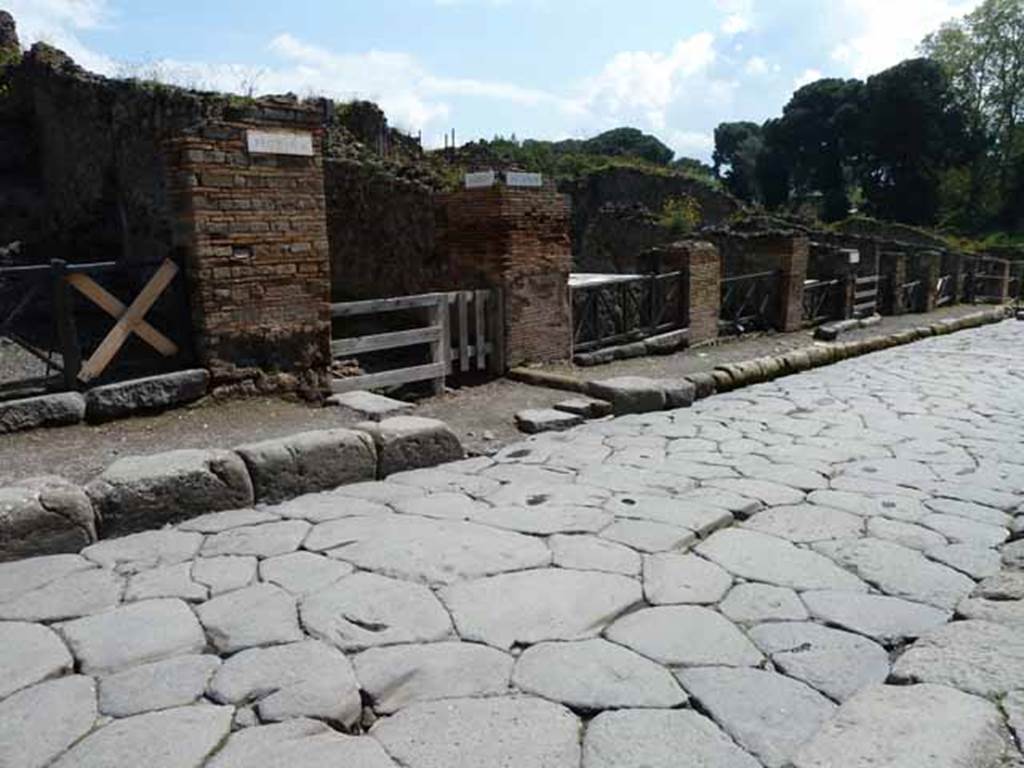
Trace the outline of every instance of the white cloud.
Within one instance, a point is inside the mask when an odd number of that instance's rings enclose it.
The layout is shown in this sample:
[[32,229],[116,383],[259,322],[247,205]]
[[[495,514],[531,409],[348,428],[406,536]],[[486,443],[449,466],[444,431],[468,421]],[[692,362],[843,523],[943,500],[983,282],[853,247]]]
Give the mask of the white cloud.
[[918,45],[925,36],[936,29],[945,21],[968,12],[977,4],[977,0],[968,2],[952,0],[842,0],[836,20],[837,26],[845,32],[845,39],[832,49],[832,59],[842,65],[849,74],[862,78],[880,71],[914,55]]
[[756,76],[763,75],[769,72],[770,68],[768,62],[764,57],[758,56],[753,56],[744,64],[744,72],[749,75]]
[[810,68],[805,70],[796,77],[793,84],[795,90],[823,78],[823,74],[819,69]]
[[112,15],[108,0],[8,0],[3,4],[15,19],[21,44],[27,47],[36,42],[44,42],[63,50],[85,68],[104,74],[111,74],[115,68],[115,62],[110,58],[92,50],[82,43],[78,35],[82,31],[97,28],[108,22]]
[[581,108],[611,116],[641,114],[650,127],[656,130],[663,128],[666,122],[666,111],[685,86],[692,85],[699,76],[704,76],[716,58],[714,46],[715,38],[711,33],[702,32],[677,42],[669,52],[651,51],[620,52],[610,59],[599,74],[586,82],[580,104]]
[[693,156],[704,157],[709,156],[714,148],[714,138],[712,134],[693,131],[672,131],[667,138],[668,144],[676,151],[677,155],[693,157]]
[[715,4],[718,10],[725,15],[720,27],[722,33],[728,36],[733,36],[753,30],[754,0],[715,0]]

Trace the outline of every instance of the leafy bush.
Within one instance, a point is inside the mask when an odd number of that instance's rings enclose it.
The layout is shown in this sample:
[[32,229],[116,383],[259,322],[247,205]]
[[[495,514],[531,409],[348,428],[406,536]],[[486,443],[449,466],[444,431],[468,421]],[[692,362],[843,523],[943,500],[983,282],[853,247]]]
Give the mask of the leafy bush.
[[676,236],[686,235],[695,231],[702,221],[702,210],[699,202],[691,196],[686,195],[671,197],[664,204],[658,221],[660,225]]

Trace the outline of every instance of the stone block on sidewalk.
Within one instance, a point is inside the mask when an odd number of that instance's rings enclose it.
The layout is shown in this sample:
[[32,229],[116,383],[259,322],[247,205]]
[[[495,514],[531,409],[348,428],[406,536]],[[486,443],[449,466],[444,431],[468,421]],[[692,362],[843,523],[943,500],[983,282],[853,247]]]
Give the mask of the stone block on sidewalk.
[[528,434],[533,434],[552,431],[563,431],[579,425],[584,422],[583,416],[556,409],[530,409],[517,412],[514,419],[519,430]]
[[414,405],[373,393],[364,391],[353,391],[340,394],[333,395],[326,400],[328,406],[336,406],[353,413],[363,419],[374,421],[379,421],[385,418],[401,415],[413,410]]
[[245,463],[253,483],[255,498],[260,504],[273,504],[305,494],[329,490],[344,484],[376,479],[376,450],[373,442],[365,432],[344,429],[307,432],[267,441],[239,446],[235,450]]
[[693,384],[695,388],[695,398],[702,399],[711,396],[717,391],[717,381],[712,372],[699,372],[697,373],[688,374],[685,378]]
[[41,555],[76,552],[94,542],[97,536],[95,515],[89,498],[80,487],[58,476],[42,476],[18,481],[9,486],[0,487],[0,562]]
[[377,449],[378,457],[377,477],[384,478],[393,473],[425,467],[430,467],[452,461],[458,461],[465,457],[463,447],[454,432],[442,421],[420,417],[400,416],[376,422],[369,421],[361,423],[354,428],[370,435]]
[[204,369],[192,369],[109,384],[93,388],[85,393],[86,417],[89,421],[98,422],[110,420],[137,413],[166,409],[198,400],[206,394],[209,381],[209,373]]
[[85,400],[78,392],[65,392],[9,401],[0,403],[0,434],[15,432],[46,426],[61,426],[79,423],[83,420],[86,410]]
[[591,381],[588,386],[589,393],[594,397],[611,402],[615,415],[620,415],[663,410],[666,406],[667,400],[664,386],[659,382],[648,378],[638,377],[619,377],[600,381]]
[[656,354],[671,354],[687,346],[689,332],[686,328],[672,331],[647,338],[644,342],[647,354],[651,355]]
[[183,449],[147,456],[131,456],[117,460],[85,488],[93,502],[102,525],[104,536],[117,535],[161,526],[168,523],[208,513],[251,506],[254,501],[253,485],[243,460],[234,452],[224,450]]
[[581,397],[570,399],[557,403],[553,406],[555,410],[562,411],[566,413],[579,415],[585,418],[600,418],[612,414],[612,405],[607,401]]

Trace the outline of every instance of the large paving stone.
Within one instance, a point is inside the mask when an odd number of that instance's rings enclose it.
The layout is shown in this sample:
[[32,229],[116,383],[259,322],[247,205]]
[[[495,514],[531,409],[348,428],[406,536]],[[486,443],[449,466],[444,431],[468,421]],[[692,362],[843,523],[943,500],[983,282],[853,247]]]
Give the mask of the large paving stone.
[[588,726],[583,745],[583,768],[675,768],[687,764],[704,768],[760,768],[760,763],[741,749],[710,720],[690,710],[660,711],[634,710],[602,713],[592,720]]
[[521,431],[528,434],[567,430],[580,425],[585,421],[583,416],[552,408],[543,409],[528,409],[520,411],[515,414],[516,427]]
[[77,551],[95,541],[97,536],[97,522],[91,501],[80,487],[56,476],[43,476],[20,480],[9,486],[0,487],[0,561]]
[[945,624],[951,617],[951,612],[928,605],[880,595],[825,591],[813,591],[802,594],[803,601],[813,616],[818,620],[865,635],[886,644],[896,644],[919,637]]
[[127,667],[183,654],[202,652],[206,645],[206,639],[193,613],[184,602],[173,598],[135,603],[103,613],[74,620],[57,626],[78,662],[80,670],[87,673],[113,672]]
[[305,551],[301,551],[282,555],[261,561],[259,565],[259,576],[262,581],[276,584],[297,597],[317,592],[351,574],[354,570],[353,566],[324,556]]
[[287,520],[258,525],[233,528],[208,537],[202,546],[201,553],[203,557],[211,557],[227,555],[267,558],[296,551],[311,530],[310,524],[300,520]]
[[890,670],[889,658],[885,649],[864,637],[810,623],[764,623],[749,632],[751,638],[782,672],[804,682],[837,701],[844,701],[868,685],[885,682]]
[[9,602],[20,596],[53,582],[69,574],[95,568],[94,564],[76,554],[62,554],[38,557],[4,563],[0,561],[0,603]]
[[642,558],[639,553],[625,546],[593,536],[579,535],[553,535],[547,541],[553,555],[553,564],[563,568],[582,570],[601,571],[637,577],[641,572]]
[[930,559],[948,566],[974,579],[982,579],[998,574],[1002,566],[1000,555],[997,551],[972,544],[959,543],[929,549],[924,554]]
[[725,478],[708,480],[706,486],[732,492],[760,502],[768,506],[797,505],[804,501],[805,494],[788,486],[770,481],[746,478]]
[[18,690],[46,679],[64,674],[72,668],[73,661],[68,650],[59,636],[50,629],[41,625],[18,622],[0,622],[0,700]]
[[929,509],[937,513],[957,516],[997,527],[1006,527],[1010,519],[1008,514],[1000,509],[989,506],[945,498],[927,500],[925,504]]
[[735,586],[719,604],[719,609],[726,617],[735,622],[745,624],[752,624],[774,621],[803,621],[810,617],[807,610],[796,593],[792,589],[757,583],[745,582]]
[[198,768],[203,762],[229,734],[233,708],[196,705],[143,714],[111,722],[80,741],[53,764],[57,768],[105,768],[134,765],[150,768]]
[[45,426],[49,427],[69,425],[81,422],[85,415],[86,408],[84,398],[77,392],[66,392],[8,401],[0,403],[0,434],[16,432]]
[[442,642],[373,648],[356,655],[353,660],[356,675],[362,688],[370,697],[376,712],[390,714],[418,701],[499,695],[508,692],[514,658],[498,650],[477,644],[457,642]]
[[530,647],[518,658],[512,680],[516,687],[522,691],[565,704],[575,710],[597,711],[624,708],[673,708],[685,702],[686,697],[670,673],[663,667],[625,648],[601,639],[564,643],[542,643]]
[[493,574],[547,565],[551,559],[550,550],[538,539],[471,523],[394,515],[363,518],[346,518],[320,524],[310,533],[305,546],[312,551],[328,550],[331,557],[351,563],[360,568],[384,575],[433,584],[446,584]]
[[407,768],[480,768],[484,766],[514,766],[518,768],[576,768],[580,761],[580,724],[578,719],[565,708],[553,703],[531,698],[492,698],[488,699],[457,699],[413,704],[389,718],[377,722],[370,732],[397,762]]
[[864,525],[862,518],[852,514],[810,504],[775,507],[755,514],[741,525],[744,528],[785,539],[795,543],[806,543],[832,539],[856,537],[862,534]]
[[344,484],[376,479],[377,458],[375,446],[367,434],[347,429],[334,429],[306,432],[280,438],[239,446],[234,449],[242,458],[252,479],[256,500],[262,504],[272,504],[305,494],[332,489]]
[[85,487],[102,521],[105,535],[121,534],[159,526],[205,513],[251,506],[254,500],[252,483],[242,459],[233,452],[222,450],[184,449],[146,456],[135,456],[119,459]]
[[939,533],[919,525],[882,517],[875,517],[868,520],[867,531],[868,535],[874,538],[888,540],[911,549],[925,551],[938,547],[945,547],[948,543],[946,537]]
[[821,542],[814,545],[815,549],[877,587],[886,594],[932,605],[949,610],[974,589],[974,582],[964,575],[928,559],[919,553],[891,542],[868,538]]
[[630,547],[638,551],[651,554],[663,552],[686,550],[698,540],[696,534],[689,529],[671,525],[643,520],[624,519],[616,522],[601,531],[601,537]]
[[452,615],[461,638],[508,649],[517,643],[528,644],[549,640],[576,640],[597,636],[604,626],[628,608],[640,602],[642,598],[640,585],[636,580],[614,574],[553,569],[539,569],[517,573],[505,574],[450,586],[440,591],[440,596]]
[[257,570],[257,558],[250,556],[219,556],[221,557],[200,558],[191,563],[191,576],[194,581],[208,588],[210,596],[212,597],[249,586],[255,581]]
[[1005,571],[989,577],[980,583],[974,592],[972,596],[996,600],[1024,600],[1024,571]]
[[709,668],[685,670],[677,674],[684,688],[738,744],[760,760],[768,768],[782,768],[791,760],[799,748],[814,736],[837,708],[834,704],[805,684],[775,673],[752,669]]
[[312,717],[351,726],[359,719],[361,712],[359,687],[348,659],[337,649],[314,639],[270,648],[255,648],[243,651],[227,659],[210,681],[209,690],[211,697],[218,702],[235,704],[254,703],[262,722],[280,721],[300,717]]
[[395,580],[369,573],[355,573],[304,599],[300,607],[302,623],[309,634],[331,643],[344,651],[357,650],[382,645],[437,641],[451,637],[452,627],[448,613],[429,589],[422,585]]
[[662,410],[669,405],[664,385],[656,380],[639,377],[627,376],[598,381],[588,382],[588,394],[594,397],[612,403],[615,415],[642,413]]
[[1024,744],[1024,690],[1012,692],[1002,699],[1001,704],[1003,711],[1005,712],[1008,724],[1013,733],[1018,745]]
[[846,702],[829,722],[793,758],[794,768],[921,768],[997,768],[1009,753],[1002,731],[1000,714],[993,704],[944,686],[916,685],[907,687],[873,686]]
[[990,525],[954,515],[934,514],[925,517],[921,520],[921,524],[939,532],[952,542],[959,543],[971,544],[981,547],[995,547],[1005,542],[1009,537],[1009,530],[1004,527],[999,527]]
[[185,521],[177,525],[177,529],[181,531],[193,531],[205,534],[215,534],[234,528],[250,526],[279,521],[279,516],[264,509],[237,509],[220,512],[209,513]]
[[759,665],[763,660],[761,653],[737,627],[717,613],[707,608],[695,606],[668,606],[644,609],[625,616],[614,623],[605,632],[606,637],[660,663],[672,666],[702,666],[717,665],[735,667]]
[[0,603],[0,620],[53,621],[78,617],[99,612],[114,607],[119,603],[124,586],[124,578],[108,570],[96,568],[91,570],[69,574],[21,595],[8,602]]
[[191,602],[202,602],[208,598],[208,590],[206,586],[193,580],[192,575],[193,565],[189,562],[147,570],[130,577],[123,596],[124,602],[132,602],[141,600],[170,597],[176,597]]
[[854,575],[838,567],[829,559],[811,551],[798,548],[788,541],[757,532],[739,529],[728,529],[717,532],[697,547],[697,552],[737,576],[751,580],[802,590],[815,589],[834,589],[848,591],[866,591],[866,585]]
[[299,626],[295,598],[287,592],[272,584],[259,584],[216,597],[197,607],[197,614],[214,646],[223,653],[230,653],[252,647],[294,642],[305,638]]
[[857,493],[839,490],[822,490],[811,493],[807,499],[810,503],[842,510],[868,518],[883,517],[906,522],[917,522],[929,512],[921,500],[912,496],[880,493]]
[[445,423],[437,420],[410,416],[397,416],[377,422],[362,422],[355,428],[368,434],[376,445],[378,457],[378,477],[386,477],[394,473],[426,467],[430,467],[463,459],[465,454],[457,436]]
[[149,531],[102,541],[84,549],[81,554],[90,560],[104,567],[117,570],[124,573],[132,573],[160,566],[174,565],[192,559],[198,551],[203,539],[202,534],[169,529]]
[[105,715],[116,717],[125,717],[151,711],[193,704],[202,697],[211,678],[222,662],[218,657],[210,655],[184,655],[130,668],[99,679],[99,711]]
[[986,697],[995,697],[1017,689],[1024,689],[1024,636],[1019,629],[983,621],[969,620],[951,623],[921,638],[898,659],[893,668],[893,675],[897,680],[943,684]]
[[[353,486],[342,486],[338,490],[304,495],[283,503],[266,508],[285,518],[307,521],[311,523],[319,523],[343,517],[368,516],[379,514],[390,514],[392,510],[383,503],[376,501],[351,497],[344,494]],[[415,494],[419,489],[411,488]]]
[[696,503],[676,498],[654,497],[632,494],[615,496],[604,507],[620,518],[643,520],[666,524],[690,530],[701,536],[705,536],[720,528],[730,525],[733,521],[733,516],[729,511],[712,505]]
[[15,768],[43,768],[92,728],[97,718],[95,682],[89,677],[75,675],[45,682],[25,689],[0,702],[0,765]]
[[581,506],[543,504],[535,507],[515,506],[489,507],[481,506],[469,513],[469,519],[480,524],[535,535],[548,535],[566,533],[591,533],[599,531],[611,524],[614,520],[614,515],[603,510]]
[[89,421],[100,422],[144,412],[165,409],[195,401],[206,395],[210,374],[204,369],[191,369],[94,387],[85,393],[86,417]]
[[647,601],[654,605],[687,604],[713,604],[722,599],[732,584],[732,577],[717,565],[694,555],[666,554],[647,555],[644,559],[643,573],[644,591]]
[[345,765],[354,768],[397,768],[377,741],[369,737],[354,737],[341,734],[322,722],[306,719],[298,719],[282,723],[249,728],[233,733],[225,744],[207,764],[208,768],[338,768]]

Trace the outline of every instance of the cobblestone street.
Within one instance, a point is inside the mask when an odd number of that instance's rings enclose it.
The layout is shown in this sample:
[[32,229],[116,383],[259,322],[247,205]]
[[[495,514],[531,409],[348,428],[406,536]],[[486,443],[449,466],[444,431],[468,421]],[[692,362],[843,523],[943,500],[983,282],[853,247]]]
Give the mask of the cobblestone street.
[[167,529],[99,542],[80,553],[0,564],[0,766],[112,767],[578,768],[990,768],[1024,765],[1024,504],[1024,323],[1009,322],[931,339],[700,401],[689,409],[606,420],[509,446],[499,454],[299,498],[277,506],[212,514]]

